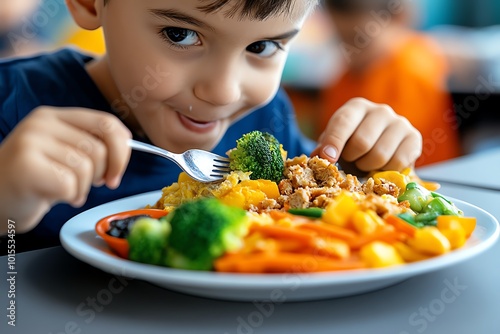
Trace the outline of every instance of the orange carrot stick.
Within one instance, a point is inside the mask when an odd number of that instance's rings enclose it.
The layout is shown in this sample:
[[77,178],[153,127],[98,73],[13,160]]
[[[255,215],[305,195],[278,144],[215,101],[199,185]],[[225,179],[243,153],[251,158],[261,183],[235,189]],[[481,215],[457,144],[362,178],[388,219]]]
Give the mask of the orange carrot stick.
[[359,260],[350,259],[348,260],[337,260],[330,258],[305,254],[280,252],[278,253],[261,253],[241,255],[237,254],[228,254],[216,260],[214,265],[216,271],[229,272],[252,273],[273,273],[296,272],[320,272],[366,268],[366,264]]
[[418,228],[414,226],[400,218],[394,215],[390,215],[385,218],[386,223],[390,224],[396,228],[396,230],[400,231],[412,237],[413,237]]
[[282,239],[289,239],[301,242],[302,243],[307,246],[314,245],[315,241],[315,237],[316,233],[309,231],[300,230],[295,228],[271,225],[263,225],[253,224],[250,228],[250,233],[257,232],[261,234],[266,237],[270,237]]
[[391,225],[386,225],[384,226],[379,226],[375,232],[368,234],[360,236],[357,238],[348,242],[353,250],[356,250],[371,242],[376,241],[383,241],[391,244],[405,239],[405,235],[398,231]]
[[274,210],[269,212],[269,215],[275,220],[273,221],[278,221],[284,219],[291,219],[289,220],[295,223],[308,223],[313,221],[314,219],[308,217],[296,215],[287,212]]
[[314,231],[320,235],[329,237],[338,238],[346,241],[350,241],[356,238],[357,234],[351,230],[334,225],[330,224],[314,223],[304,223],[297,226],[300,229],[304,229]]
[[292,216],[288,212],[276,210],[271,210],[269,213],[269,214],[275,221],[286,218],[290,218]]

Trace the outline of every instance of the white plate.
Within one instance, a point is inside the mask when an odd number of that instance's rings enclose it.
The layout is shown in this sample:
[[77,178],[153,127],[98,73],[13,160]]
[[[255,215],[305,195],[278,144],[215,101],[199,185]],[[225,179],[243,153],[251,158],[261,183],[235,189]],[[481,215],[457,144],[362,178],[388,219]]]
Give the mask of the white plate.
[[63,246],[70,254],[87,263],[109,273],[147,281],[165,288],[194,295],[219,299],[246,301],[270,301],[274,302],[310,300],[346,296],[371,291],[392,285],[414,276],[443,268],[466,260],[483,252],[494,244],[499,234],[499,223],[492,215],[477,207],[457,199],[451,199],[468,216],[477,217],[477,226],[473,234],[464,247],[442,256],[419,262],[391,268],[308,274],[235,274],[208,272],[187,271],[137,263],[123,259],[113,254],[102,239],[96,235],[94,228],[97,221],[105,216],[124,211],[141,208],[148,204],[153,204],[161,197],[161,191],[155,191],[111,202],[94,208],[80,214],[69,220],[61,229],[60,238]]

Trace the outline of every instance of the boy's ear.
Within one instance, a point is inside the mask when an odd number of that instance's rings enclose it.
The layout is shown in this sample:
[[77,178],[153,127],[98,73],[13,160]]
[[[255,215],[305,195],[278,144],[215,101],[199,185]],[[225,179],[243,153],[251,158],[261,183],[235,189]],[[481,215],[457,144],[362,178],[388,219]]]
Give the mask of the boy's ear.
[[99,6],[102,6],[102,1],[98,0],[66,0],[67,6],[73,18],[78,25],[82,28],[88,30],[94,30],[100,27],[101,25]]

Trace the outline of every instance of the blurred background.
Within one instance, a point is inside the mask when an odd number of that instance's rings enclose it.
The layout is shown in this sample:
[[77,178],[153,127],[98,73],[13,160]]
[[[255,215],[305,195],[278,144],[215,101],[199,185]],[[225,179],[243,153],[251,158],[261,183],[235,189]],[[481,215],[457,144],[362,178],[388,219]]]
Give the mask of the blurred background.
[[[418,164],[423,165],[457,156],[500,146],[500,1],[496,0],[325,0],[326,4],[316,11],[308,20],[292,49],[283,74],[283,84],[295,106],[299,123],[304,133],[314,139],[320,134],[327,120],[343,100],[351,96],[363,96],[380,103],[390,104],[395,110],[421,126],[424,134],[424,158]],[[62,0],[0,0],[0,58],[24,56],[72,45],[91,53],[100,54],[105,52],[101,31],[90,32],[79,30],[72,21]],[[369,2],[368,8],[354,8],[352,2]],[[454,131],[459,138],[454,142]],[[380,7],[371,7],[371,2]]]

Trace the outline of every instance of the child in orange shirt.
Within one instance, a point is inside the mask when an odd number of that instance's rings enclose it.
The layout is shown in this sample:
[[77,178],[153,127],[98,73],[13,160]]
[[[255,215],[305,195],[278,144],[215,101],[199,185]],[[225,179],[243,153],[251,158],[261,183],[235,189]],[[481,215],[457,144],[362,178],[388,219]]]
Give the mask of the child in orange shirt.
[[461,152],[457,125],[450,94],[446,91],[447,65],[444,57],[431,39],[423,34],[413,31],[406,26],[406,14],[409,4],[406,0],[325,0],[326,6],[335,26],[340,39],[339,49],[347,63],[347,69],[340,78],[326,87],[321,93],[321,114],[317,121],[319,133],[324,129],[333,113],[348,100],[354,97],[363,97],[378,103],[388,104],[400,115],[404,116],[421,132],[424,142],[423,153],[415,165],[419,166],[459,156]]

